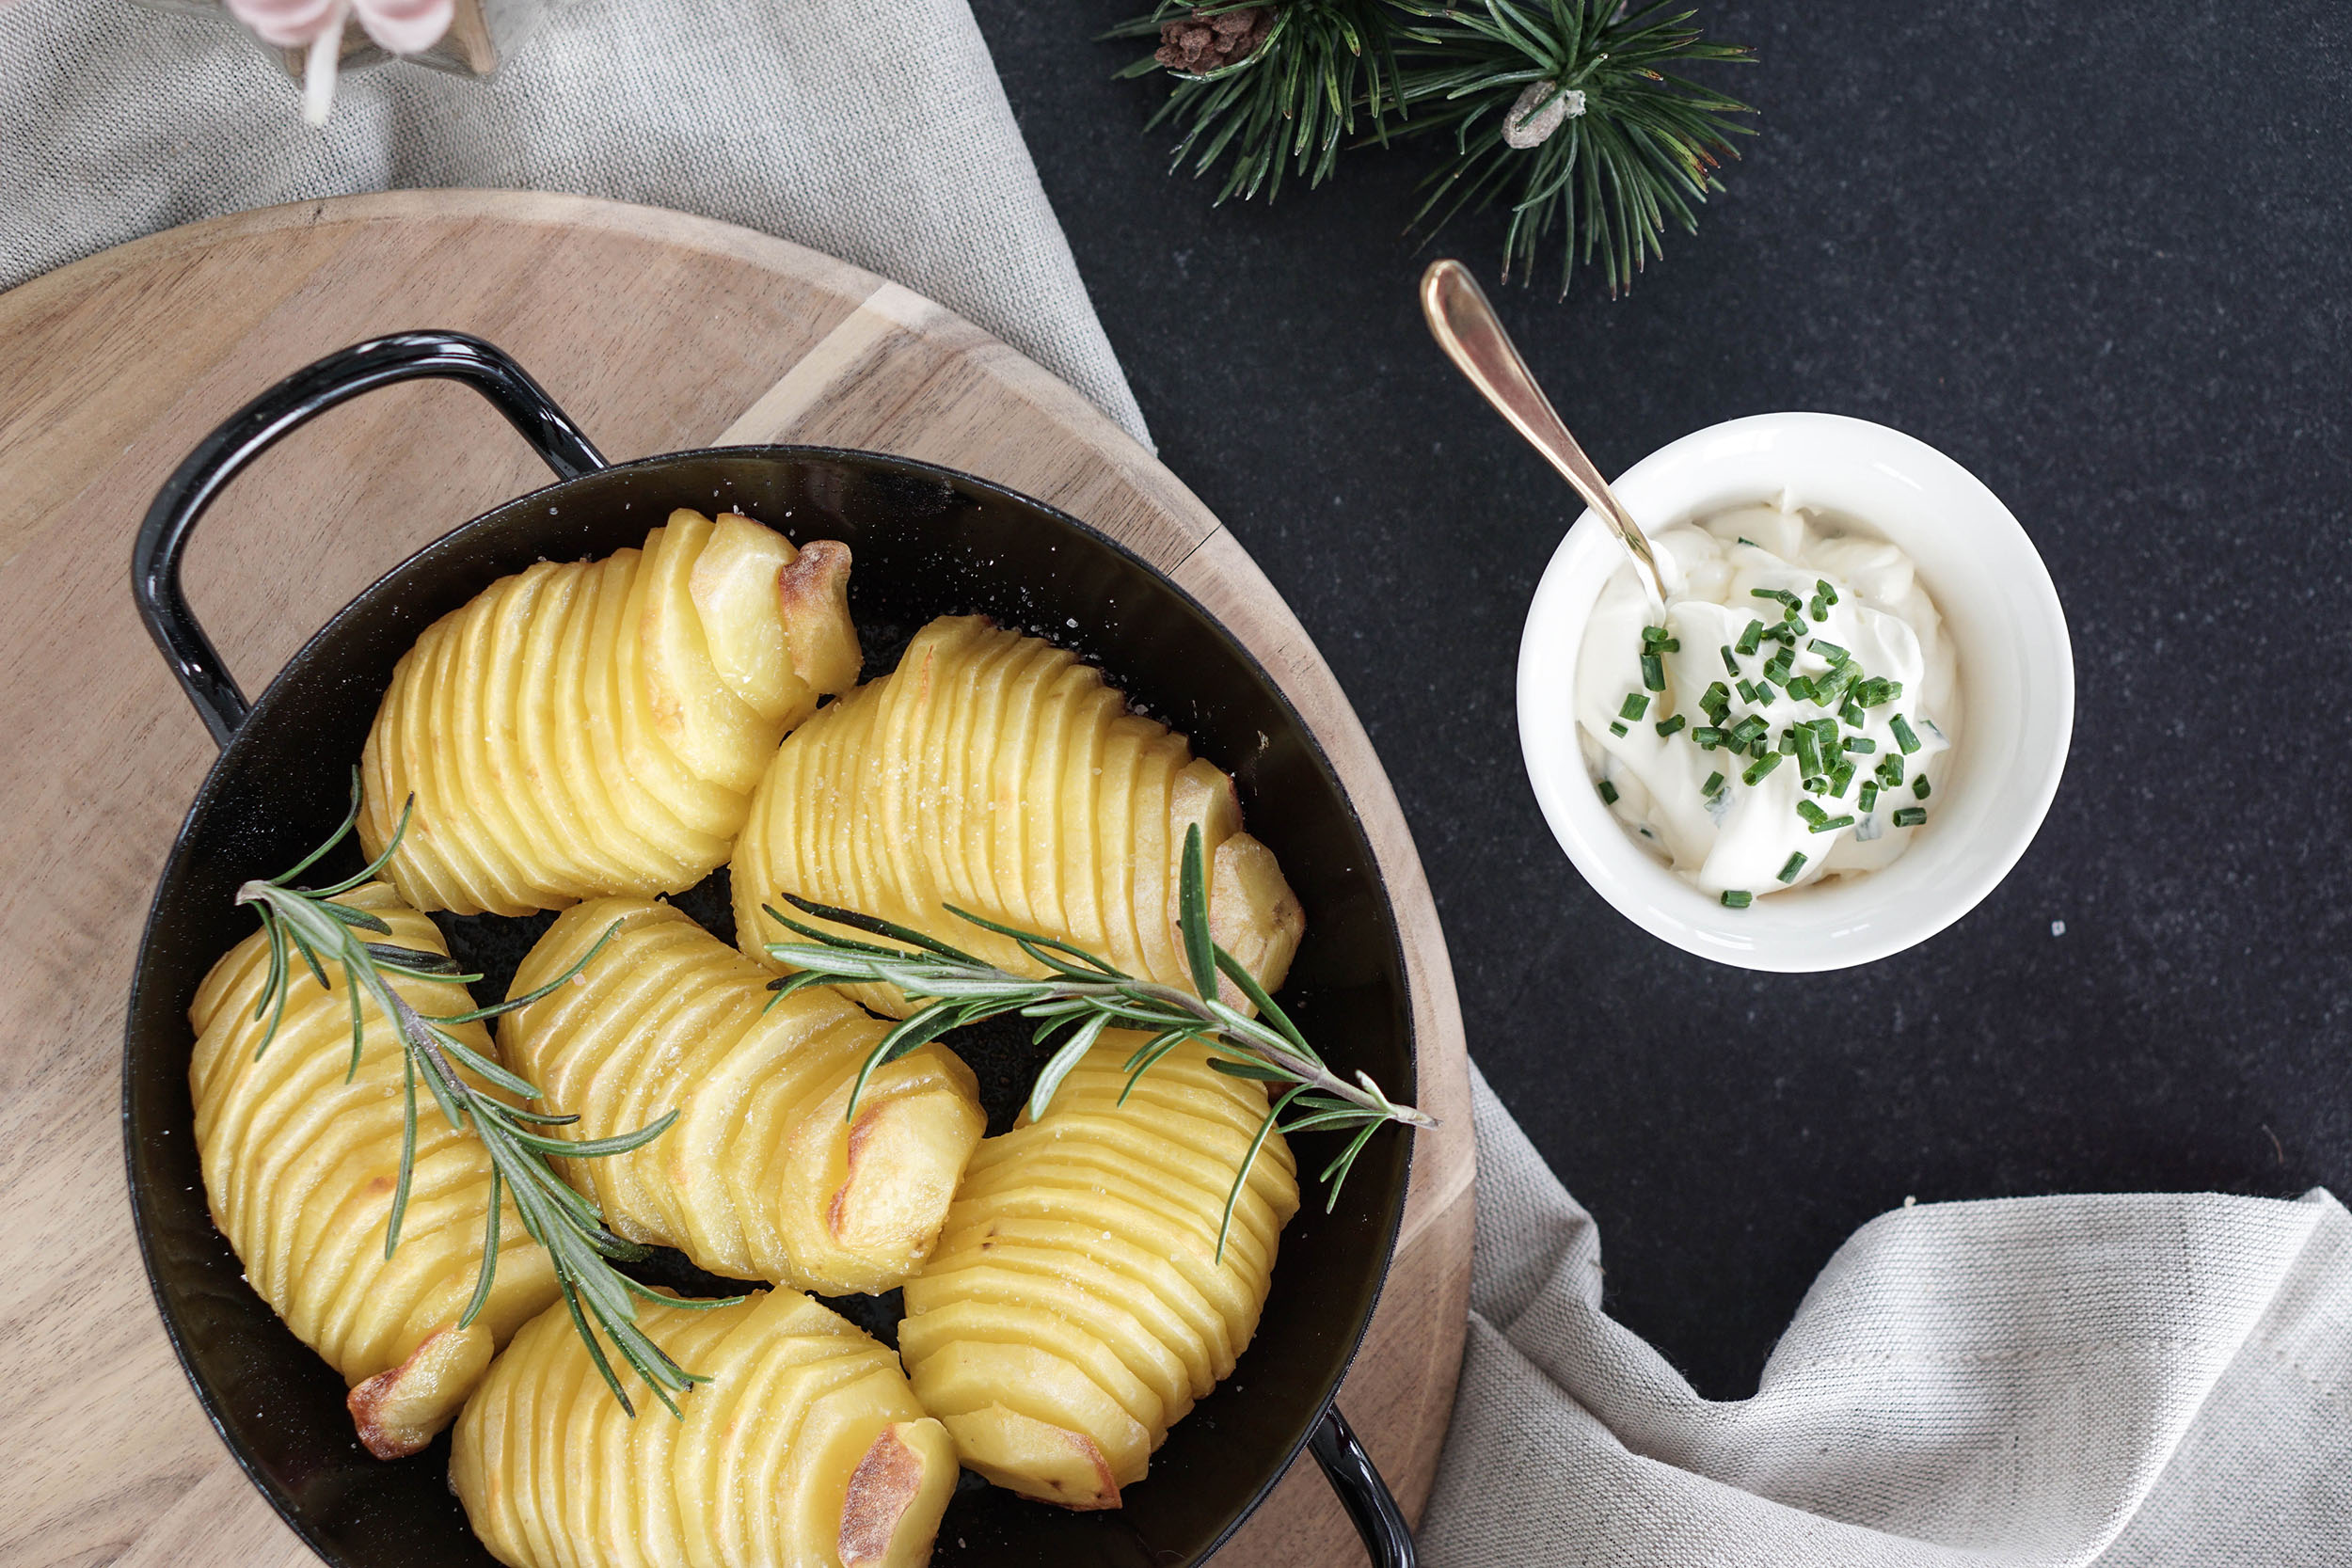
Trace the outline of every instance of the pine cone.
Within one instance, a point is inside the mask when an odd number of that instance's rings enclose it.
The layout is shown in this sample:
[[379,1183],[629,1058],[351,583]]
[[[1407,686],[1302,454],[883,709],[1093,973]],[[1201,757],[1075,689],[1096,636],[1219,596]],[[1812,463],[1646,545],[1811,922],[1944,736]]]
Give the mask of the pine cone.
[[1196,8],[1189,17],[1170,20],[1161,25],[1161,45],[1154,53],[1155,61],[1169,70],[1202,75],[1248,58],[1263,43],[1274,22],[1274,8],[1261,5],[1206,14]]

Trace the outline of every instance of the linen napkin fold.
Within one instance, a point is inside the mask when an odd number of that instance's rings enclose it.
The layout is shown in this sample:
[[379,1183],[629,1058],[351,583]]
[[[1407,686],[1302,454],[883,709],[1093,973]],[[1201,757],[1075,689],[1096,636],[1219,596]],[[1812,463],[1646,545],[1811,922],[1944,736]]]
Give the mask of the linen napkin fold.
[[286,74],[218,19],[153,13],[119,0],[0,0],[0,289],[100,249],[177,224],[276,203],[399,187],[547,189],[679,209],[781,235],[883,275],[958,311],[1068,381],[1137,438],[1149,441],[1140,413],[1091,306],[965,0],[771,0],[723,6],[651,4],[644,0],[557,0],[528,45],[486,86],[397,62],[346,75],[326,130],[305,125]]
[[1518,1562],[1602,1568],[2132,1568],[2352,1564],[2352,1216],[2324,1191],[2292,1202],[2202,1195],[2073,1196],[1915,1206],[1880,1217],[1858,1231],[1822,1271],[1746,1402],[1703,1401],[1660,1354],[1603,1313],[1598,1234],[1589,1214],[1561,1187],[1480,1076],[1473,1085],[1480,1169],[1470,1332],[1454,1424],[1421,1537],[1431,1568]]

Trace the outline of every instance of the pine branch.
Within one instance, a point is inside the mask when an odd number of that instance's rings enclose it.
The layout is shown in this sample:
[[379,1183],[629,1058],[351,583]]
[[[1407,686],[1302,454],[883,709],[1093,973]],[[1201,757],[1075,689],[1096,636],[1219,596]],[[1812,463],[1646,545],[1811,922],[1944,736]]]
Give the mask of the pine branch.
[[1170,69],[1161,56],[1145,56],[1118,73],[1127,79],[1164,71],[1174,79],[1170,95],[1149,123],[1170,122],[1184,133],[1172,152],[1171,173],[1190,160],[1197,178],[1231,156],[1216,202],[1234,197],[1275,198],[1287,169],[1316,186],[1330,175],[1343,146],[1356,135],[1359,114],[1365,118],[1370,141],[1386,141],[1391,115],[1402,113],[1391,0],[1206,0],[1196,7],[1162,0],[1153,10],[1104,33],[1106,40],[1158,36],[1167,40],[1190,18],[1205,21],[1248,13],[1271,12],[1271,22],[1261,41],[1243,57],[1203,71]]
[[1452,8],[1422,0],[1395,0],[1412,18],[1400,29],[1401,99],[1414,111],[1409,135],[1453,134],[1454,157],[1432,180],[1415,226],[1432,233],[1467,206],[1509,205],[1503,270],[1531,279],[1546,242],[1556,239],[1564,294],[1577,266],[1599,258],[1612,295],[1622,292],[1649,260],[1663,256],[1660,238],[1669,222],[1694,232],[1696,205],[1723,188],[1715,171],[1737,153],[1730,137],[1755,131],[1731,117],[1754,113],[1750,107],[1676,74],[1686,64],[1750,63],[1747,48],[1706,41],[1685,10],[1668,14],[1665,0],[1619,12],[1616,0],[1475,0]]

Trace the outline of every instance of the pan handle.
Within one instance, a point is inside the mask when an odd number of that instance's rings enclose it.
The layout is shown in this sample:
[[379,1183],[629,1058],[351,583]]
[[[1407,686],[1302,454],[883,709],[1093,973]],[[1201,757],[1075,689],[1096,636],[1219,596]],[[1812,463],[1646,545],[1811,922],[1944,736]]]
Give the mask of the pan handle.
[[1310,1434],[1310,1448],[1361,1536],[1375,1568],[1416,1568],[1417,1550],[1406,1517],[1372,1460],[1335,1402],[1327,1405]]
[[605,468],[607,461],[542,388],[512,358],[487,341],[457,332],[422,330],[374,339],[330,355],[288,377],[241,409],[205,439],[182,464],[157,495],[139,530],[133,553],[132,584],[136,605],[151,635],[218,745],[226,747],[250,707],[187,602],[181,584],[182,556],[197,524],[214,500],[246,466],[294,430],[356,396],[396,382],[430,377],[461,380],[492,403],[562,480]]

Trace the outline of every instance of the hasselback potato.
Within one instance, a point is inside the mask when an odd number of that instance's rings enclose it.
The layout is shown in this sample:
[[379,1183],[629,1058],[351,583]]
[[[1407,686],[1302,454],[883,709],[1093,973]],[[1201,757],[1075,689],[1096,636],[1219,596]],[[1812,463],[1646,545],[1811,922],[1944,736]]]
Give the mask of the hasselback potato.
[[[362,992],[364,1053],[350,1083],[350,1004],[341,969],[329,968],[334,989],[325,990],[296,963],[278,1033],[257,1058],[269,1021],[254,1017],[269,973],[267,941],[258,932],[220,958],[200,986],[188,1016],[198,1035],[189,1070],[197,1139],[211,1212],[244,1264],[248,1281],[295,1334],[355,1385],[349,1402],[363,1442],[381,1458],[415,1451],[447,1424],[510,1332],[558,1297],[548,1256],[527,1237],[511,1197],[503,1201],[495,1282],[485,1308],[468,1328],[456,1327],[478,1281],[492,1164],[472,1131],[454,1131],[426,1100],[418,1117],[413,1183],[397,1249],[388,1261],[384,1244],[400,1163],[404,1120],[404,1051],[391,1023]],[[446,955],[437,928],[378,882],[341,895],[341,903],[372,911],[393,928],[387,943]],[[391,977],[393,990],[426,1015],[457,1015],[474,1006],[460,985]],[[479,1022],[451,1028],[469,1047],[487,1053],[490,1042]]]
[[[786,740],[759,785],[731,863],[739,942],[756,958],[768,942],[797,940],[761,912],[786,892],[920,929],[1015,972],[1042,973],[1016,945],[946,913],[946,905],[1073,943],[1136,975],[1189,987],[1177,920],[1180,863],[1188,827],[1201,829],[1214,937],[1271,990],[1279,985],[1303,930],[1303,914],[1269,849],[1244,832],[1232,781],[1164,724],[1133,712],[1095,669],[1051,643],[968,616],[936,619],[914,637],[897,669],[820,712]],[[910,1006],[890,988],[844,988],[867,1007],[903,1017]],[[1247,1006],[1228,981],[1228,1001]]]
[[860,655],[846,608],[847,546],[822,540],[801,549],[749,518],[676,511],[644,545],[597,561],[539,563],[498,582],[428,628],[398,664],[363,750],[366,805],[358,826],[370,856],[382,852],[413,793],[415,812],[387,871],[406,900],[419,909],[517,915],[603,894],[682,892],[727,860],[753,790],[781,736],[815,710],[819,694],[845,690],[856,678]]
[[1116,1508],[1173,1424],[1227,1375],[1252,1337],[1268,1291],[1279,1232],[1299,1203],[1293,1158],[1279,1132],[1266,1138],[1236,1203],[1221,1262],[1216,1259],[1219,1222],[1234,1174],[1267,1108],[1261,1085],[1213,1070],[1203,1047],[1182,1047],[1148,1071],[1122,1105],[1123,1066],[1145,1037],[1110,1031],[1061,1085],[1043,1117],[982,1144],[970,1164],[934,1257],[905,1288],[899,1347],[917,1396],[952,1433],[963,1464],[1021,1495],[1078,1509]]
[[887,1028],[832,991],[811,988],[771,1006],[771,974],[666,903],[614,897],[579,905],[559,917],[520,965],[510,994],[522,996],[565,972],[617,921],[620,930],[571,985],[499,1021],[499,1046],[505,1064],[541,1088],[548,1103],[582,1118],[564,1135],[597,1139],[628,1132],[675,1108],[680,1119],[641,1150],[560,1165],[624,1236],[682,1248],[698,1266],[732,1277],[766,1279],[833,1294],[890,1290],[927,1256],[984,1121],[972,1072],[947,1049],[933,1044],[875,1069],[849,1119],[848,1100],[859,1067]]
[[708,1311],[640,1302],[637,1322],[677,1363],[710,1380],[679,1397],[680,1420],[656,1405],[629,1418],[606,1386],[564,1308],[553,1307],[521,1329],[467,1406],[454,1433],[450,1480],[478,1536],[503,1563],[532,1568],[919,1568],[959,1475],[952,1446],[939,1423],[925,1417],[890,1351],[799,1291],[777,1291]]

